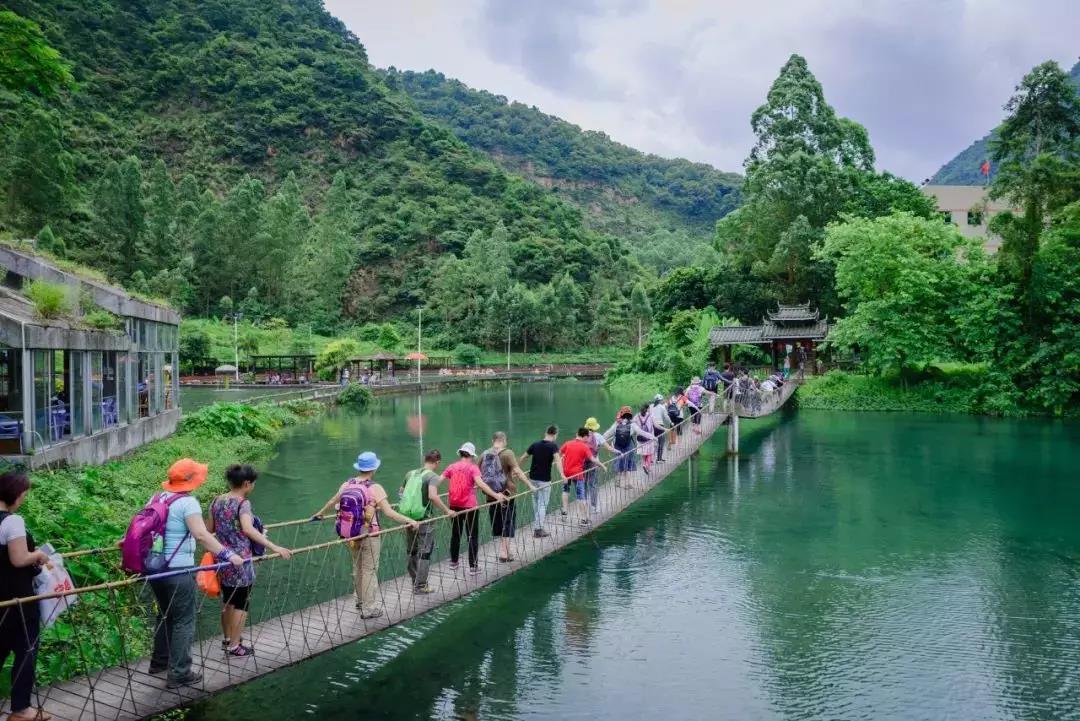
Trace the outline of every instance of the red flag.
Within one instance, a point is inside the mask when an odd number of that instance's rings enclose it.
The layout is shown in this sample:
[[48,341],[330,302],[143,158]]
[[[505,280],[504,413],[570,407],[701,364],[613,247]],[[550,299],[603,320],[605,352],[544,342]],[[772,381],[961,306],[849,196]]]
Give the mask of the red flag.
[[990,164],[988,160],[984,160],[980,167],[980,171],[983,176],[988,176],[990,171]]

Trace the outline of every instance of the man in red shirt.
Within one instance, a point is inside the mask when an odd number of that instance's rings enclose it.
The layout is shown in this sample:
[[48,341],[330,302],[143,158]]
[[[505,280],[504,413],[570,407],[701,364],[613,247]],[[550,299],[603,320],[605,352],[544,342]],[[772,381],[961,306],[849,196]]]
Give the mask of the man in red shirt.
[[578,428],[577,437],[566,442],[560,449],[565,480],[563,485],[562,502],[562,515],[567,517],[569,508],[569,493],[572,482],[576,487],[576,497],[582,509],[580,525],[590,525],[585,501],[586,495],[585,462],[590,461],[596,466],[604,466],[591,449],[587,441],[591,432],[586,428]]

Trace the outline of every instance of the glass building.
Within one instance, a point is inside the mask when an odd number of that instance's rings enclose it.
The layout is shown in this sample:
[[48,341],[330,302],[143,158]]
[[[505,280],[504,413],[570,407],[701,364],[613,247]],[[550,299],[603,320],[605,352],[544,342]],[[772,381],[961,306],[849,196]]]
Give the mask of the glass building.
[[[179,314],[169,308],[135,299],[122,290],[64,272],[38,256],[0,246],[0,271],[5,273],[0,289],[0,455],[35,466],[54,462],[97,463],[174,432],[179,416],[178,354]],[[38,281],[65,290],[70,310],[46,319],[23,292],[27,283]],[[117,320],[116,330],[100,330],[85,325],[80,315],[87,305],[113,314]]]

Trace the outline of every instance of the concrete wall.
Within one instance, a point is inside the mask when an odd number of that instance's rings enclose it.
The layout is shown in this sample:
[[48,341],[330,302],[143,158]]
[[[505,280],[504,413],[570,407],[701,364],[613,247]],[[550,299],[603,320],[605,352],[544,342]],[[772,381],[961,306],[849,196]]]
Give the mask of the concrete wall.
[[121,332],[96,331],[71,329],[45,325],[43,320],[41,325],[25,325],[25,347],[32,349],[83,350],[100,351],[125,351],[134,350],[135,346],[131,339]]
[[76,439],[44,448],[32,455],[10,458],[24,463],[32,468],[60,465],[79,465],[98,464],[127,453],[150,442],[167,437],[175,431],[181,415],[180,409],[172,409],[127,425],[111,428],[86,437]]
[[128,316],[170,324],[179,324],[180,316],[175,310],[145,302],[132,298],[124,291],[90,279],[80,277],[54,267],[43,259],[29,254],[19,252],[7,247],[0,246],[0,265],[25,278],[38,279],[74,287],[84,287],[89,290],[96,304],[117,315]]

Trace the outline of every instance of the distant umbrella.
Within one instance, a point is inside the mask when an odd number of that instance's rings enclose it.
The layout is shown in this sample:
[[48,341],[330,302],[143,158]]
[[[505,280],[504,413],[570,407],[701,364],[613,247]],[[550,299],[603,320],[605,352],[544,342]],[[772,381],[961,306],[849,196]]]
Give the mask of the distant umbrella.
[[427,360],[427,356],[421,352],[413,352],[405,356],[406,360]]
[[233,365],[229,364],[224,364],[219,366],[215,369],[215,373],[221,374],[226,373],[233,373],[237,372],[237,367]]

